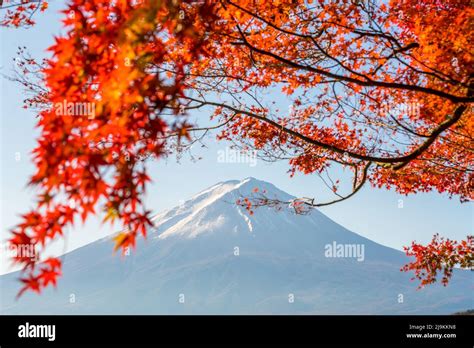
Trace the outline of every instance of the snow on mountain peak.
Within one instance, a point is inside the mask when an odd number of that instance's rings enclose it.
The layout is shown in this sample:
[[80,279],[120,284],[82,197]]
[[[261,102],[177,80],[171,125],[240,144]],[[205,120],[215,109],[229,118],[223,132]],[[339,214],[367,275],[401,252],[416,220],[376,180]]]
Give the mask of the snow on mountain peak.
[[245,209],[234,204],[238,199],[249,196],[256,188],[261,192],[265,191],[266,196],[273,198],[277,198],[281,200],[289,200],[294,197],[280,190],[272,184],[252,177],[249,177],[242,180],[231,180],[218,183],[200,192],[178,206],[154,217],[155,227],[160,239],[178,235],[185,236],[192,238],[204,232],[211,232],[221,227],[231,216],[238,215],[238,219],[244,222],[245,229],[249,232],[253,232],[253,227],[251,221],[251,217]]

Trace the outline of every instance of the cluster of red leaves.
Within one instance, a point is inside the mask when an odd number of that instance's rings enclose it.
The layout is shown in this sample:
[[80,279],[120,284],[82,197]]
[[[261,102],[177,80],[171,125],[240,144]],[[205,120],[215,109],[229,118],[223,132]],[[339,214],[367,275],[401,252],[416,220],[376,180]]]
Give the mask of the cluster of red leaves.
[[273,209],[277,211],[282,211],[284,208],[288,208],[292,209],[293,213],[297,215],[304,215],[309,213],[313,207],[312,206],[311,202],[305,199],[294,199],[290,201],[283,201],[276,197],[272,197],[268,196],[266,190],[261,190],[257,187],[255,187],[250,194],[245,197],[236,200],[235,204],[246,209],[250,215],[253,215],[255,210],[259,208],[264,207]]
[[254,213],[252,209],[252,204],[251,200],[247,197],[242,198],[244,199],[240,199],[236,200],[236,205],[244,207],[249,213],[251,215],[255,214]]
[[4,17],[0,20],[0,26],[12,27],[31,26],[35,24],[33,19],[33,15],[37,12],[44,12],[48,7],[48,1],[38,0],[7,0],[3,1],[1,6],[0,4],[0,9],[6,9],[6,13],[2,16]]
[[[52,56],[43,71],[48,92],[47,101],[50,107],[41,111],[37,126],[41,132],[37,146],[33,151],[33,160],[36,170],[29,183],[38,190],[37,206],[23,216],[23,221],[12,231],[11,246],[31,244],[38,248],[61,236],[65,228],[72,226],[79,217],[84,221],[100,207],[106,212],[104,221],[120,221],[124,230],[116,239],[116,249],[134,247],[137,233],[144,235],[151,224],[149,211],[144,208],[142,198],[149,178],[141,158],[151,154],[159,158],[164,153],[164,140],[169,131],[186,136],[184,115],[177,114],[170,121],[159,116],[165,106],[178,103],[183,91],[182,79],[185,67],[201,56],[204,40],[202,31],[208,24],[202,20],[212,18],[212,2],[201,2],[192,8],[188,8],[188,2],[167,1],[87,0],[74,0],[69,3],[63,23],[68,30],[50,49]],[[34,259],[15,258],[16,262],[24,267],[23,288],[21,293],[29,289],[39,291],[50,283],[55,284],[61,266],[57,258],[41,263]],[[153,68],[165,65],[176,72],[173,77],[163,76]],[[87,106],[81,109],[71,109],[73,113],[57,112],[65,104]],[[181,15],[186,10],[186,17]]]
[[442,277],[441,282],[445,287],[448,283],[452,275],[454,267],[458,265],[462,268],[473,270],[474,264],[474,236],[468,236],[466,240],[458,242],[443,238],[436,234],[430,243],[426,246],[412,242],[411,247],[405,247],[406,254],[416,259],[403,267],[402,271],[414,271],[415,276],[412,280],[418,279],[420,282],[420,287],[437,282],[438,272],[442,272]]
[[39,268],[37,275],[20,278],[20,280],[24,285],[20,290],[17,297],[20,297],[25,291],[30,290],[35,292],[40,293],[42,288],[46,287],[51,283],[55,288],[57,283],[57,279],[61,274],[61,261],[56,258],[49,258],[44,260]]

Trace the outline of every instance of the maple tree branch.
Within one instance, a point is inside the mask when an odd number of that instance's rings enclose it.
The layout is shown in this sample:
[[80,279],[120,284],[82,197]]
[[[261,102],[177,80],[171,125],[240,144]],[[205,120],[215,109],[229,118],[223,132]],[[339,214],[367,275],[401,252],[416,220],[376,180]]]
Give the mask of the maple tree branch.
[[359,183],[357,184],[356,185],[357,179],[357,171],[356,169],[354,180],[353,191],[349,194],[338,199],[329,202],[323,203],[319,203],[312,205],[315,207],[319,207],[326,206],[341,202],[353,196],[363,187],[367,180],[368,171],[372,164],[372,162],[368,162],[364,167],[362,171],[362,177]]
[[433,144],[440,134],[453,125],[459,120],[464,112],[467,108],[466,104],[457,107],[454,113],[453,117],[449,118],[437,126],[431,133],[427,140],[410,153],[408,157],[396,165],[392,166],[392,169],[398,170],[406,166],[410,161],[415,159],[418,157]]
[[347,149],[342,149],[334,145],[328,144],[316,139],[311,138],[284,126],[264,116],[245,110],[241,110],[223,103],[197,100],[193,98],[187,97],[185,98],[207,105],[225,108],[232,111],[237,114],[243,114],[267,123],[284,132],[307,143],[335,152],[342,155],[346,155],[356,159],[373,162],[388,168],[397,169],[396,167],[388,166],[382,164],[388,164],[407,163],[416,158],[428,148],[437,138],[440,134],[458,121],[467,107],[466,105],[459,106],[456,110],[453,117],[440,124],[432,131],[427,140],[416,149],[410,153],[402,156],[392,157],[379,157],[361,154]]
[[373,80],[367,76],[364,76],[365,80],[364,81],[359,79],[330,72],[322,69],[300,64],[282,57],[276,54],[256,47],[249,43],[239,26],[237,27],[243,41],[242,43],[251,50],[263,55],[270,57],[291,67],[304,70],[342,81],[344,81],[367,87],[381,87],[391,89],[396,89],[412,91],[438,96],[451,101],[454,103],[470,103],[474,102],[474,98],[471,96],[463,97],[454,95],[438,90],[432,88],[415,85],[410,85],[399,83],[379,81]]
[[[394,37],[390,34],[379,31],[370,31],[352,28],[341,24],[329,21],[328,23],[350,30],[361,38],[366,36],[382,38],[388,41],[393,45],[393,44],[398,48],[393,48],[391,54],[384,58],[385,62],[377,67],[370,75],[374,75],[382,68],[384,64],[392,58],[397,56],[397,54],[406,52],[413,48],[419,47],[419,44],[415,42],[410,43],[404,46]],[[272,28],[285,34],[310,40],[315,44],[315,38],[319,38],[325,31],[321,30],[315,35],[302,34],[287,30],[276,25],[270,21],[249,10],[230,1],[225,1],[240,10],[270,26]],[[425,64],[421,61],[412,57],[414,59],[419,63],[437,73],[421,71],[411,66],[408,67],[418,73],[432,76],[446,82],[453,84],[460,84],[464,86],[462,82],[454,80],[450,77]],[[322,48],[318,47],[319,50],[328,58],[337,62],[341,67],[354,74],[366,78],[365,75],[355,72],[343,64],[334,57],[327,54]],[[246,45],[242,42],[235,42],[234,45]],[[398,59],[404,65],[408,66],[406,63]],[[439,76],[438,74],[444,75],[446,77]]]
[[16,7],[23,6],[29,3],[40,3],[44,1],[42,0],[31,0],[26,3],[22,2],[16,3],[11,3],[13,4],[3,6],[3,0],[0,0],[0,10],[5,9]]
[[[404,167],[408,164],[410,160],[414,159],[421,155],[437,138],[442,132],[449,128],[453,125],[460,119],[464,112],[467,108],[467,105],[461,105],[456,108],[452,117],[447,119],[436,127],[431,133],[428,139],[413,151],[411,153],[409,158],[396,165],[392,166],[392,169],[398,170]],[[471,81],[470,85],[469,83],[468,94],[467,92],[468,97],[474,95],[474,81]],[[472,75],[471,78],[474,78]]]
[[[355,185],[351,193],[345,196],[338,195],[340,198],[331,201],[320,203],[315,203],[315,198],[297,198],[291,201],[284,201],[274,198],[267,197],[264,192],[256,196],[242,197],[245,199],[235,202],[239,205],[246,207],[250,212],[252,207],[260,207],[264,206],[275,207],[280,210],[282,205],[291,205],[294,209],[295,213],[302,215],[308,213],[308,210],[303,208],[310,209],[332,205],[348,199],[355,195],[363,187],[367,180],[368,171],[373,162],[369,162],[364,165],[362,172],[362,176],[359,183]],[[357,182],[357,170],[355,173],[354,181]]]

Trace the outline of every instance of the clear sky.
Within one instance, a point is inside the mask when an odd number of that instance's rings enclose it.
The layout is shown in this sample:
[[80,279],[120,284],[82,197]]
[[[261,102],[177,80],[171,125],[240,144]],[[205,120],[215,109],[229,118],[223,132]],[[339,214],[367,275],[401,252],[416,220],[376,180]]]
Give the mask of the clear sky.
[[[429,241],[435,232],[453,239],[460,239],[473,232],[474,222],[474,204],[460,204],[457,198],[450,199],[437,193],[411,195],[407,197],[385,190],[375,190],[367,186],[349,200],[320,210],[340,224],[353,231],[377,242],[398,249],[414,240],[424,242]],[[229,145],[211,138],[206,142],[207,148],[195,148],[193,153],[204,158],[194,163],[186,155],[179,164],[171,158],[165,161],[149,162],[149,169],[154,182],[148,189],[147,206],[157,212],[174,206],[198,192],[218,182],[252,176],[272,183],[281,189],[296,196],[323,197],[326,190],[317,178],[300,174],[291,179],[287,173],[288,167],[285,163],[270,164],[260,161],[254,166],[243,163],[218,163],[219,150],[223,150]],[[0,82],[1,176],[0,238],[3,243],[8,235],[8,230],[19,221],[18,215],[25,212],[33,205],[31,188],[26,188],[26,183],[33,170],[29,155],[34,146],[37,132],[34,128],[35,114],[22,108],[23,92],[19,86],[2,78]],[[1,74],[10,74],[18,46],[26,46],[34,57],[44,57],[46,48],[53,42],[54,35],[59,35],[61,26],[59,11],[63,1],[53,1],[47,12],[36,17],[38,24],[30,29],[0,29]],[[52,252],[76,248],[113,232],[109,225],[101,225],[95,220],[85,226],[81,226],[70,232],[66,245],[59,243]],[[0,274],[8,271],[8,263],[0,256]],[[399,208],[401,198],[403,202],[403,208]],[[204,113],[199,117],[208,117]]]

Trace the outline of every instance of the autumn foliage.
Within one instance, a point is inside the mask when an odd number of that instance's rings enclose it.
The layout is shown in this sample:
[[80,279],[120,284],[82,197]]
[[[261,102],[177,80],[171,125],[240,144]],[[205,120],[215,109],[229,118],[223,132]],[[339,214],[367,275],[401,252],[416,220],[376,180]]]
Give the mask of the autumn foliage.
[[[289,0],[268,1],[250,0],[229,1],[127,0],[70,0],[62,16],[66,32],[50,47],[51,57],[41,68],[46,90],[41,93],[38,127],[42,131],[32,157],[37,169],[29,182],[39,190],[36,208],[23,215],[23,221],[13,231],[12,244],[31,243],[43,247],[63,234],[64,229],[103,210],[107,221],[120,220],[124,231],[116,237],[116,248],[133,247],[138,234],[144,235],[152,222],[142,200],[149,179],[143,157],[164,157],[171,141],[177,141],[178,147],[193,141],[199,132],[210,128],[219,129],[218,137],[235,142],[244,149],[254,149],[271,161],[287,160],[292,173],[321,174],[338,165],[353,173],[349,193],[342,193],[337,180],[330,187],[336,198],[330,202],[298,201],[297,206],[317,207],[338,202],[354,195],[366,184],[393,189],[403,194],[436,190],[466,202],[474,199],[474,120],[472,110],[474,95],[473,33],[472,22],[474,11],[469,0],[315,1]],[[444,271],[443,283],[447,283],[454,265],[471,266],[473,255],[472,237],[456,242],[435,239],[427,248],[414,243],[407,251],[415,259],[405,270],[413,270],[424,285],[434,282],[438,271]],[[55,284],[61,265],[53,259],[42,263],[20,258],[15,261],[25,266],[24,289],[39,291],[50,283]],[[26,6],[41,6],[37,2],[23,1],[26,5],[7,12],[2,24],[15,26],[33,24],[24,15]],[[56,106],[65,101],[78,105],[94,105],[94,114],[58,115]],[[191,109],[208,110],[215,125],[207,128],[189,122],[187,115]],[[291,108],[282,108],[261,96],[267,91],[278,91]]]
[[0,18],[0,26],[11,27],[31,26],[35,24],[33,16],[37,12],[44,12],[48,7],[48,1],[42,0],[0,0],[0,10],[4,11],[2,14],[4,18]]
[[414,279],[420,280],[420,287],[430,284],[435,283],[437,279],[438,272],[442,273],[441,281],[443,285],[447,285],[452,275],[454,267],[459,266],[463,268],[471,268],[474,261],[473,255],[474,241],[472,236],[468,236],[467,240],[459,242],[443,238],[436,234],[429,245],[425,246],[413,242],[410,247],[405,247],[408,256],[414,256],[416,261],[404,266],[403,271],[414,271],[415,275]]

